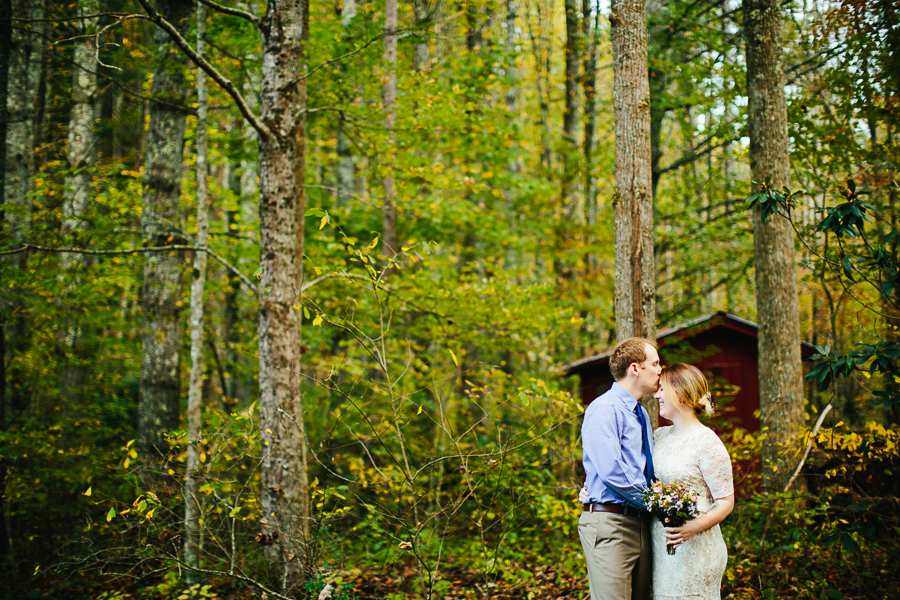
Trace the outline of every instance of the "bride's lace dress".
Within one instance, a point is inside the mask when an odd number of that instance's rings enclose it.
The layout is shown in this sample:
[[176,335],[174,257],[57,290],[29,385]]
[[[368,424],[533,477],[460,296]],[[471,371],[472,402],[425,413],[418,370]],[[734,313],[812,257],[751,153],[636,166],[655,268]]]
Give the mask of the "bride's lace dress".
[[[654,518],[652,529],[653,559],[653,600],[689,599],[694,600],[720,600],[721,579],[727,563],[727,550],[718,524],[696,535],[678,547],[674,555],[667,555],[664,526]],[[653,462],[656,476],[664,482],[675,480],[685,483],[698,497],[698,510],[705,513],[716,498],[727,497],[733,493],[731,461],[723,444],[711,429],[703,427],[681,436],[670,435],[671,426],[656,429],[654,436]]]

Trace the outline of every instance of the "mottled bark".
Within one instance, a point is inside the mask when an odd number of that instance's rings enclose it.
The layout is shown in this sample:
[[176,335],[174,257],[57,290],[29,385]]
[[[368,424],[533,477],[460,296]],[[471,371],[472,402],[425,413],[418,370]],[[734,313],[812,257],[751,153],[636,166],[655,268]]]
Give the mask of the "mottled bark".
[[309,536],[309,510],[306,438],[300,382],[301,312],[292,307],[302,301],[299,292],[303,275],[303,262],[305,195],[306,79],[296,76],[306,70],[309,14],[306,0],[270,0],[264,22],[261,96],[261,120],[270,125],[272,135],[260,138],[259,148],[261,277],[258,321],[260,402],[263,452],[262,463],[262,523],[268,533],[278,538],[266,548],[267,561],[281,591],[288,595],[299,594],[305,567],[312,566],[306,553]]
[[[616,335],[619,340],[634,336],[655,340],[656,330],[655,282],[653,211],[651,183],[650,104],[647,62],[647,30],[643,0],[613,0],[610,15],[614,76],[615,154],[615,196],[613,200],[615,246],[615,295]],[[658,409],[654,402],[645,402],[655,427]]]
[[428,4],[428,0],[414,0],[414,15],[416,28],[420,35],[416,42],[414,54],[414,67],[416,71],[421,71],[427,66],[429,59],[429,46],[427,38],[424,35],[424,28],[429,19]]
[[[39,93],[44,42],[44,0],[15,0],[12,4],[13,18],[17,20],[12,32],[11,49],[8,65],[8,77],[11,84],[8,89],[7,100],[7,113],[6,202],[7,233],[11,239],[22,240],[29,210],[27,196],[31,188],[31,180],[35,167],[34,153],[36,136],[35,119]],[[24,252],[20,258],[20,268],[25,257]]]
[[[63,216],[59,234],[67,246],[78,246],[80,234],[85,229],[84,214],[89,202],[96,143],[94,102],[97,89],[97,64],[96,39],[90,36],[95,30],[92,19],[78,20],[80,38],[75,45],[72,67],[72,88],[67,139],[67,149],[66,156],[69,170],[65,179],[66,189],[62,210]],[[66,354],[59,367],[59,384],[61,396],[71,401],[76,401],[84,387],[86,372],[79,355],[84,355],[82,325],[71,313],[67,314],[61,304],[60,310],[63,317],[60,321],[57,336],[61,348]],[[98,8],[95,0],[81,0],[77,7],[77,14],[82,17],[97,14]],[[67,269],[83,258],[75,254],[63,253],[60,259],[61,268]],[[76,287],[83,283],[73,271],[62,276],[69,279],[69,286]],[[58,299],[63,301],[68,294],[61,294]]]
[[[182,304],[181,261],[177,254],[152,253],[146,259],[142,292],[142,357],[138,419],[138,438],[140,450],[151,465],[167,452],[164,434],[178,427],[180,394],[180,366],[182,327],[179,316]],[[164,102],[149,102],[149,130],[146,136],[146,144],[142,224],[142,234],[147,244],[163,245],[170,241],[180,223],[179,202],[181,186],[185,125],[185,113],[173,107],[185,104],[188,91],[185,79],[185,58],[162,30],[156,30],[155,39],[157,46],[156,63],[151,96]],[[156,10],[182,34],[187,30],[192,10],[191,3],[174,0],[157,0]]]
[[[550,144],[550,120],[549,113],[550,109],[549,90],[550,84],[549,80],[550,70],[550,46],[545,47],[545,25],[540,2],[535,7],[534,16],[530,10],[526,12],[526,21],[529,31],[535,68],[535,81],[540,111],[541,137],[541,165],[548,170],[552,168],[552,156]],[[536,17],[537,23],[533,23],[532,16]]]
[[[94,99],[97,89],[97,51],[95,37],[84,37],[76,43],[73,60],[72,90],[67,142],[67,160],[70,171],[66,178],[66,194],[63,207],[62,236],[77,235],[83,228],[83,216],[90,197],[91,167],[94,161],[96,137],[94,126]],[[98,10],[95,0],[80,0],[77,11],[79,15],[96,15]],[[82,36],[89,36],[93,30],[90,20],[84,20],[80,22]],[[69,265],[75,259],[75,255],[63,254],[61,260],[64,267]]]
[[[340,111],[338,115],[337,150],[338,161],[336,183],[336,205],[341,206],[350,200],[354,191],[354,178],[355,166],[350,144],[346,134],[346,117],[344,112]],[[341,9],[341,22],[344,29],[344,38],[346,44],[350,41],[349,29],[357,12],[357,5],[355,0],[344,0]],[[345,64],[341,63],[341,70],[346,68]],[[344,101],[350,101],[345,94]]]
[[[202,423],[201,418],[204,364],[203,346],[204,342],[204,297],[208,255],[203,249],[208,245],[208,202],[209,192],[208,171],[208,85],[206,75],[198,69],[197,78],[197,149],[196,171],[197,183],[197,232],[195,245],[201,249],[195,253],[191,289],[190,322],[190,370],[187,415],[188,441],[185,471],[185,486],[184,491],[185,505],[184,524],[185,528],[184,561],[189,568],[185,571],[185,579],[188,585],[199,584],[200,552],[201,534],[200,530],[201,508],[199,493],[199,483],[202,467],[200,459],[202,438]],[[206,5],[197,2],[197,53],[201,56],[205,54]]]
[[586,211],[586,219],[589,226],[594,227],[597,222],[598,205],[596,196],[597,188],[593,170],[593,154],[595,139],[596,117],[596,93],[597,59],[599,44],[599,9],[595,8],[590,0],[582,0],[583,20],[582,18],[583,38],[585,42],[585,50],[583,60],[583,67],[584,73],[582,82],[584,98],[584,133],[582,145],[585,166],[584,175],[584,183]]
[[[794,454],[786,451],[796,444],[797,428],[804,424],[802,371],[800,351],[800,330],[793,234],[789,222],[776,214],[764,222],[758,209],[753,213],[757,306],[761,424],[767,435],[763,443],[763,488],[781,490],[790,477]],[[758,191],[760,183],[770,178],[772,186],[779,188],[790,185],[787,116],[784,88],[782,21],[779,3],[775,0],[744,0],[743,7],[747,70],[748,114],[752,192]]]
[[[10,0],[0,0],[0,243],[6,243],[7,228],[5,213],[6,169],[1,167],[6,164],[7,150],[8,114],[8,80],[10,58],[12,51],[12,32],[11,23],[12,9]],[[8,471],[7,459],[0,456],[0,560],[0,564],[16,564],[10,555],[12,546],[10,532],[7,525],[9,519],[8,510],[9,504],[6,491],[6,482]],[[6,331],[7,307],[5,301],[0,306],[0,431],[8,431],[7,406]],[[4,280],[4,273],[9,267],[5,261],[0,261],[0,289],[5,289]]]
[[396,140],[394,129],[396,122],[397,70],[397,44],[398,14],[397,0],[385,0],[385,25],[384,60],[386,68],[382,89],[385,118],[383,124],[388,137],[386,151],[382,153],[382,163],[385,174],[383,178],[383,225],[382,238],[383,254],[387,257],[393,257],[397,251],[397,223],[396,190],[393,174],[393,161],[389,158],[395,154]]
[[[222,331],[223,360],[226,373],[224,377],[223,394],[225,401],[225,408],[230,410],[230,405],[240,397],[245,397],[244,390],[238,378],[238,364],[241,355],[234,349],[239,340],[239,329],[243,329],[240,322],[238,302],[241,284],[239,277],[229,271],[226,275],[227,281],[224,301]],[[237,119],[231,131],[232,141],[231,156],[225,165],[223,178],[228,189],[238,200],[237,206],[228,207],[225,213],[225,229],[230,232],[239,230],[241,221],[241,209],[244,204],[244,199],[252,194],[244,194],[239,159],[244,141],[241,138],[243,134],[243,120]],[[244,176],[248,175],[249,165],[244,165]]]
[[507,76],[511,83],[507,89],[506,94],[506,98],[507,110],[514,118],[517,117],[519,88],[518,84],[519,74],[516,62],[517,54],[516,48],[518,39],[517,30],[518,0],[506,0],[506,16],[505,49],[508,59],[508,71]]
[[[36,126],[43,68],[45,1],[41,0],[30,2],[15,0],[10,4],[13,19],[7,64],[8,84],[6,97],[7,125],[5,161],[0,167],[5,167],[4,214],[4,242],[11,247],[22,242],[29,236],[31,206],[29,194],[33,188],[32,177],[35,171]],[[28,311],[22,310],[24,290],[20,286],[7,284],[2,290],[2,308],[6,339],[5,353],[11,357],[20,356],[25,352],[30,329]],[[29,395],[26,385],[27,375],[22,369],[22,361],[8,361],[6,376],[9,383],[7,387],[10,408],[14,411],[24,410]],[[23,271],[28,268],[29,252],[1,258],[5,268]]]
[[583,204],[577,208],[573,190],[577,162],[575,156],[577,151],[575,130],[578,118],[577,95],[581,37],[582,33],[579,23],[577,0],[564,0],[566,37],[565,50],[565,82],[563,124],[562,172],[560,186],[560,202],[567,214],[575,218],[577,222],[584,222]]

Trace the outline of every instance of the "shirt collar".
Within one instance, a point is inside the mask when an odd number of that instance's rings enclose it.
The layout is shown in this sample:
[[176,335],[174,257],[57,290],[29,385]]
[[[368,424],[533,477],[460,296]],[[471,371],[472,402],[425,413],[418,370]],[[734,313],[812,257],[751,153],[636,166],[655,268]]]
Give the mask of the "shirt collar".
[[637,400],[633,395],[617,382],[614,382],[611,388],[617,398],[625,404],[629,411],[634,411],[637,405]]

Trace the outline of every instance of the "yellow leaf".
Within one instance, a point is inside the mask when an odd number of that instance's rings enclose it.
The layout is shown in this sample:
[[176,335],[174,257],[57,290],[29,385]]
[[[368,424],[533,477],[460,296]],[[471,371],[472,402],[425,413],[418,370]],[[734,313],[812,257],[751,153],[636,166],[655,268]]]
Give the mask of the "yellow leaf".
[[458,360],[456,356],[452,350],[448,349],[450,353],[454,363],[457,366],[459,366],[459,364]]
[[322,230],[327,223],[328,219],[326,213],[326,215],[322,217],[321,222],[320,220],[319,230]]
[[85,496],[90,497],[92,493],[92,487],[90,487],[82,494]]
[[207,457],[206,453],[201,453],[199,457],[199,459],[201,463],[205,463],[207,458]]
[[314,325],[312,326],[319,326],[323,323],[323,319],[322,315],[317,315],[313,320],[312,324]]
[[376,236],[372,242],[368,245],[368,249],[373,249],[376,247],[379,240],[379,236]]
[[423,406],[421,405],[420,405],[416,414],[421,414],[423,410]]

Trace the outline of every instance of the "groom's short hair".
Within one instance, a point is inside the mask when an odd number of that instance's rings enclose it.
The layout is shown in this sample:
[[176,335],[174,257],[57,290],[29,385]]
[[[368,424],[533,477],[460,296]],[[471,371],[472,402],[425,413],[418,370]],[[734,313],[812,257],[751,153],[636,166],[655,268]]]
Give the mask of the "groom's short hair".
[[629,366],[633,363],[643,363],[646,359],[645,344],[657,349],[656,343],[646,339],[638,337],[633,337],[625,340],[618,344],[611,355],[609,364],[611,372],[615,381],[619,381],[625,378]]

